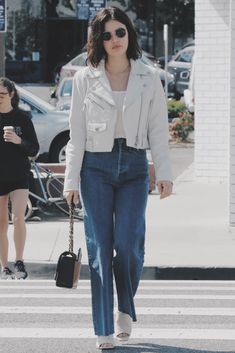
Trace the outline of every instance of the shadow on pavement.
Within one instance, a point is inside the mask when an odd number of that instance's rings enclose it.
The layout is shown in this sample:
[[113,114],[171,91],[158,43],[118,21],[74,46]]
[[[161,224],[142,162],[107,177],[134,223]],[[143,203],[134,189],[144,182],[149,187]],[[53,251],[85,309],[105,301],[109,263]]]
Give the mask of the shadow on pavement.
[[[228,351],[208,350],[194,349],[188,348],[184,348],[173,346],[169,346],[167,345],[165,346],[157,344],[145,343],[141,343],[137,344],[128,344],[121,346],[115,347],[115,352],[122,353],[234,353],[234,349],[233,351]],[[111,352],[111,350],[106,350],[106,352]]]

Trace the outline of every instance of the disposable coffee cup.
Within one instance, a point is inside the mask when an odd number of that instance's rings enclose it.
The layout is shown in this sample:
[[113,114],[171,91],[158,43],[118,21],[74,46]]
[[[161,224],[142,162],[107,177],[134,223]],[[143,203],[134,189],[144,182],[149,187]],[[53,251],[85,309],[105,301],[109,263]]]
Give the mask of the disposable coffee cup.
[[10,142],[6,139],[5,132],[14,131],[14,127],[12,126],[5,126],[3,127],[4,133],[4,137],[3,135],[5,142]]
[[3,128],[4,132],[7,131],[13,131],[14,129],[14,127],[12,126],[4,126]]

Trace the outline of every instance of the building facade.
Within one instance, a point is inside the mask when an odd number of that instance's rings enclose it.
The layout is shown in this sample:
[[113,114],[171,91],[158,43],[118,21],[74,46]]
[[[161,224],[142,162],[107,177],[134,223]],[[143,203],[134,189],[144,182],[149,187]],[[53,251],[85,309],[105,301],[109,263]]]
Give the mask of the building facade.
[[[88,20],[77,19],[77,6],[78,0],[7,0],[8,7],[7,11],[8,19],[8,27],[6,35],[6,74],[11,78],[17,82],[53,82],[57,72],[63,64],[71,59],[80,53],[86,43],[87,38]],[[178,0],[174,3],[181,4],[169,8],[172,12],[168,11],[161,0],[143,0],[139,1],[129,0],[106,0],[106,4],[117,6],[126,11],[133,21],[136,27],[140,40],[140,44],[143,49],[157,56],[161,56],[164,52],[163,43],[163,24],[166,12],[168,15],[168,22],[171,23],[175,12],[181,13],[179,17],[183,19],[188,16],[182,14],[183,10],[190,11],[192,18],[192,6],[189,10],[185,7],[181,5],[182,1]],[[169,42],[170,54],[183,44],[186,41],[193,37],[193,32],[192,28],[187,30],[177,31],[178,23],[173,32],[171,25],[169,29]]]
[[195,41],[196,45],[195,64],[195,170],[195,174],[198,181],[217,182],[228,183],[228,198],[229,208],[228,222],[231,226],[235,226],[235,74],[234,70],[235,56],[235,0],[195,0]]

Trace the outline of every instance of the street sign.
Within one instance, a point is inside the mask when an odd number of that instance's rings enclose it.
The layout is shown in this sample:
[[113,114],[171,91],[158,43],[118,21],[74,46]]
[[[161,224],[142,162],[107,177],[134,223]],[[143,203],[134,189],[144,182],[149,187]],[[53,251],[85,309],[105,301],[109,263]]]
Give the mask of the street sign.
[[91,19],[95,16],[97,12],[106,6],[106,0],[90,0],[90,19]]
[[77,18],[80,20],[88,20],[89,18],[89,14],[90,0],[78,0],[77,3]]
[[6,23],[6,0],[0,0],[0,32],[6,32],[6,26],[7,28]]
[[89,20],[93,18],[97,12],[106,6],[106,0],[77,0],[77,18],[80,20]]

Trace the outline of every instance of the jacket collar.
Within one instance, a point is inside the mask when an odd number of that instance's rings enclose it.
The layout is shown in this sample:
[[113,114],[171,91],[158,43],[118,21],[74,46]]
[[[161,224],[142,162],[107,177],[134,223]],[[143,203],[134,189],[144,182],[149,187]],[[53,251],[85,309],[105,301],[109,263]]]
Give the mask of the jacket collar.
[[[131,59],[130,61],[131,65],[131,69],[129,78],[128,83],[126,95],[124,102],[124,109],[135,101],[138,100],[141,93],[145,85],[143,82],[143,78],[151,75],[151,70],[144,64],[139,60],[135,61]],[[110,84],[108,79],[105,73],[105,63],[103,59],[97,68],[90,67],[90,68],[87,72],[87,76],[93,79],[98,79],[94,84],[93,89],[95,94],[106,101],[110,104],[116,106],[114,101]]]

